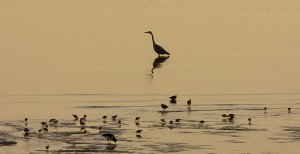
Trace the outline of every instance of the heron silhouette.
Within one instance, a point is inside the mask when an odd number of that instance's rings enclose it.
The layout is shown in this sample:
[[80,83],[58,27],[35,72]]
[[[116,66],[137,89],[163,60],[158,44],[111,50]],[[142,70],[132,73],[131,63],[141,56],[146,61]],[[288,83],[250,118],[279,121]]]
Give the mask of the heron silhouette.
[[159,55],[157,56],[166,55],[170,55],[166,50],[157,44],[155,42],[153,33],[150,31],[148,31],[144,33],[146,33],[151,34],[152,38],[153,45],[154,51]]

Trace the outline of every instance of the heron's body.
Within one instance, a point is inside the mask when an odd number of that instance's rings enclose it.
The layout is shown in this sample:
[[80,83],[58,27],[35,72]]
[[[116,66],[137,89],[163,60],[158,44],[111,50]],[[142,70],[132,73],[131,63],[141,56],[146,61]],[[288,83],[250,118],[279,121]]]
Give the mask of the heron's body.
[[170,55],[166,50],[157,44],[155,43],[154,36],[151,31],[149,31],[144,33],[152,34],[151,35],[152,37],[153,47],[154,51],[159,55],[157,56],[164,55]]

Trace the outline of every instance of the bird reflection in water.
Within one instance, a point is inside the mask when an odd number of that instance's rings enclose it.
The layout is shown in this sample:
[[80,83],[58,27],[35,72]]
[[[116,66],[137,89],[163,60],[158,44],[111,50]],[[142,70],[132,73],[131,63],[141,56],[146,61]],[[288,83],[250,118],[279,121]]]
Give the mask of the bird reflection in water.
[[110,151],[114,151],[117,147],[117,145],[115,144],[110,144],[106,146],[106,150]]
[[154,77],[153,74],[154,74],[154,70],[158,68],[161,68],[163,66],[161,64],[165,62],[169,57],[170,56],[158,56],[158,57],[154,59],[151,71],[151,74],[148,74],[153,78]]

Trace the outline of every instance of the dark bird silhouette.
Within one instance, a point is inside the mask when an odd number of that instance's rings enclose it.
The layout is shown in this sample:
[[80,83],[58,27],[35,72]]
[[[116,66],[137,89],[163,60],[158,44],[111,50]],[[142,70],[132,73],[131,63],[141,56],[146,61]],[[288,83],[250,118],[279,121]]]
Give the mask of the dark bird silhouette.
[[49,122],[49,124],[53,124],[53,122],[57,119],[50,119]]
[[108,117],[104,115],[102,118],[104,120],[108,119],[106,118]]
[[289,106],[288,111],[288,113],[291,113],[291,108]]
[[28,118],[25,118],[24,121],[27,122],[28,120]]
[[187,105],[191,105],[191,100],[190,98],[187,102]]
[[44,126],[48,124],[46,122],[42,122],[40,123]]
[[171,100],[176,100],[177,99],[177,95],[174,95],[169,97]]
[[115,121],[118,115],[115,115],[111,117],[113,121]]
[[264,113],[267,113],[267,107],[264,107]]
[[118,124],[121,124],[122,121],[120,120],[118,120]]
[[74,114],[73,113],[74,121],[78,120],[78,116]]
[[136,131],[136,134],[139,134],[143,131],[139,129],[139,130]]
[[153,34],[151,31],[149,31],[144,33],[152,34],[151,35],[152,37],[153,46],[154,50],[158,55],[158,56],[163,55],[170,55],[166,50],[157,44],[155,42]]
[[175,122],[178,123],[182,120],[180,119],[175,119]]
[[160,119],[162,123],[166,123],[165,119]]
[[45,148],[47,152],[49,148],[49,145],[48,144]]
[[203,126],[205,122],[204,120],[201,120],[199,123]]
[[108,134],[110,133],[106,134],[101,135],[106,138],[109,145],[110,143],[111,145],[111,141],[114,141],[116,145],[117,140],[113,134]]
[[251,120],[253,119],[249,118],[248,117],[248,121],[249,123],[247,124],[251,125]]
[[24,132],[27,133],[29,133],[30,130],[28,128],[24,128]]
[[161,108],[164,110],[168,108],[168,106],[164,104],[161,104]]
[[136,117],[135,120],[136,122],[140,120],[138,119],[141,119],[141,117]]
[[227,118],[229,116],[227,114],[223,114],[221,115],[223,118]]

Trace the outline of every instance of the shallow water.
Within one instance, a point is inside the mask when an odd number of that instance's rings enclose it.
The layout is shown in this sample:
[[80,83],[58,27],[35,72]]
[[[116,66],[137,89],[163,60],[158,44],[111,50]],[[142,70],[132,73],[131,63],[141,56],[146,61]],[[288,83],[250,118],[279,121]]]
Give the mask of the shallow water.
[[[299,18],[300,2],[292,0],[281,1],[265,0],[254,0],[250,1],[232,0],[225,1],[191,0],[183,2],[178,0],[151,1],[141,0],[137,1],[91,0],[46,0],[42,1],[2,0],[0,4],[0,17],[6,22],[1,22],[0,69],[0,153],[44,153],[46,144],[51,146],[48,152],[59,153],[80,153],[84,152],[97,153],[109,152],[130,153],[209,153],[296,153],[299,142],[300,93],[299,32],[300,22]],[[143,32],[151,30],[157,43],[171,53],[170,57],[157,57],[152,48],[151,36]],[[50,126],[48,133],[38,134],[42,121],[46,121],[54,117],[60,121],[57,126]],[[73,120],[72,114],[87,115],[87,134],[81,133],[79,123]],[[108,145],[101,133],[110,132],[116,135],[118,141],[116,145]],[[108,119],[105,125],[100,117],[104,115],[111,116],[116,114],[122,121],[121,126]],[[181,122],[172,126],[168,124],[161,126],[161,117],[168,121],[180,118]],[[24,117],[30,118],[27,127],[33,132],[24,138]],[[220,115],[232,113],[237,115],[233,123],[223,119]],[[178,94],[177,104],[169,104],[168,96]],[[169,105],[167,112],[161,112],[160,103]],[[142,117],[138,126],[133,122],[136,116]],[[192,98],[192,106],[188,108],[185,101]],[[141,136],[136,136],[136,129],[143,129]],[[204,127],[199,124],[199,120],[205,120]],[[248,125],[248,117],[252,117],[252,124]],[[288,107],[292,107],[292,113],[287,112]],[[99,133],[98,126],[102,126],[103,130]],[[267,106],[267,113],[262,109]]]
[[[101,94],[84,95],[80,94],[71,94],[73,95],[37,96],[5,96],[10,97],[24,99],[24,97],[35,98],[37,102],[33,103],[24,102],[6,103],[2,102],[2,105],[8,110],[13,106],[19,107],[13,112],[7,113],[5,119],[0,122],[1,133],[1,137],[11,141],[16,141],[17,145],[7,146],[1,146],[2,153],[37,153],[45,151],[45,146],[50,145],[50,152],[62,152],[77,153],[84,152],[99,153],[108,152],[131,153],[163,153],[161,152],[195,153],[200,151],[204,153],[295,153],[300,140],[299,132],[300,130],[299,125],[300,105],[295,100],[285,101],[285,104],[267,99],[270,97],[290,98],[299,94],[259,95],[254,94],[252,95],[190,95],[178,96],[177,104],[170,104],[167,96],[163,94],[147,94],[125,95],[111,94],[107,95]],[[49,120],[51,118],[55,118],[59,120],[58,126],[49,126],[49,133],[38,133],[38,129],[42,127],[40,122]],[[80,117],[87,113],[86,130],[90,133],[84,134],[80,129],[79,121],[73,121],[72,114],[78,114]],[[117,144],[108,145],[105,138],[100,135],[108,132],[115,134],[118,140]],[[23,130],[25,126],[23,119],[26,115],[29,119],[27,126],[32,132],[28,136],[24,136]],[[237,115],[233,122],[229,122],[228,119],[221,117],[224,112],[226,114],[233,113]],[[116,121],[112,121],[110,117],[117,114],[122,123],[119,125]],[[170,107],[164,112],[160,107],[162,101]],[[168,122],[179,118],[182,119],[179,123],[175,123],[171,126]],[[187,98],[192,98],[192,104],[189,108],[186,104]],[[142,117],[139,122],[140,125],[136,125],[134,119],[138,116]],[[136,136],[135,131],[139,129],[143,130],[140,136]],[[109,116],[105,124],[102,118],[103,114]],[[42,101],[49,97],[56,101],[46,102]],[[200,119],[206,121],[203,126],[199,124]],[[252,122],[249,126],[247,118],[252,117]],[[160,119],[166,119],[167,123],[163,125]],[[292,108],[291,113],[286,112],[288,107]],[[266,114],[263,109],[266,105],[268,108]],[[98,127],[101,125],[102,129],[99,133]],[[224,97],[230,97],[230,100],[224,99]],[[253,97],[258,98],[254,100],[249,99]],[[80,101],[74,103],[72,99]],[[18,110],[28,110],[19,112]]]

